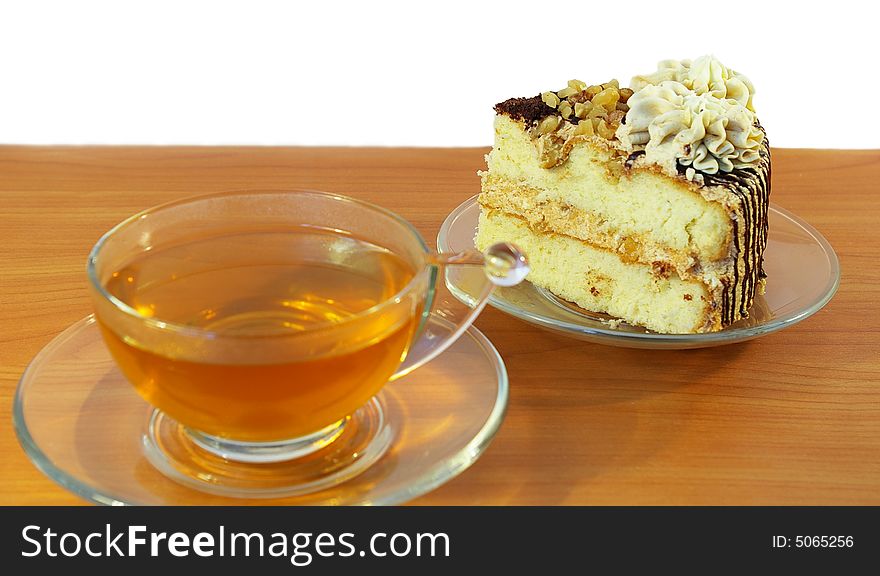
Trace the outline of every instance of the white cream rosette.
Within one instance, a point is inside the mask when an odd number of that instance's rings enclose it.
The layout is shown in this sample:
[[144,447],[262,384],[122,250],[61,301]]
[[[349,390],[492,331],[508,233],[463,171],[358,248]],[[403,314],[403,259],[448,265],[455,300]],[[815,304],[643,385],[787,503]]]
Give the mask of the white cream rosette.
[[726,67],[716,58],[707,54],[693,61],[687,60],[666,60],[659,63],[657,71],[651,74],[633,77],[630,86],[636,93],[648,85],[658,85],[666,81],[678,82],[699,95],[710,94],[720,99],[732,99],[753,112],[752,99],[755,91],[753,85],[746,76]]
[[617,137],[627,150],[645,150],[645,161],[664,167],[670,173],[677,173],[676,162],[707,174],[715,174],[747,166],[759,159],[759,150],[765,134],[755,124],[755,115],[737,100],[720,98],[708,91],[699,93],[674,80],[665,80],[656,85],[645,85],[628,100],[629,108],[625,123],[618,128]]

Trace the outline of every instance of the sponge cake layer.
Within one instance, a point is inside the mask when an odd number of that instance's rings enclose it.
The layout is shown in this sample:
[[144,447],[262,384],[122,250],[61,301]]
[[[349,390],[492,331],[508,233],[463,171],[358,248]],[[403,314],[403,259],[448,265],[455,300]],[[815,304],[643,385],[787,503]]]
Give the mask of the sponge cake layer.
[[477,248],[483,249],[498,241],[512,241],[528,254],[531,267],[529,279],[533,284],[546,288],[555,294],[588,310],[606,313],[658,332],[669,333],[687,333],[717,330],[721,324],[720,310],[712,308],[715,299],[706,285],[698,279],[685,280],[646,264],[621,260],[617,254],[565,235],[533,230],[525,220],[498,210],[482,210],[476,241]]

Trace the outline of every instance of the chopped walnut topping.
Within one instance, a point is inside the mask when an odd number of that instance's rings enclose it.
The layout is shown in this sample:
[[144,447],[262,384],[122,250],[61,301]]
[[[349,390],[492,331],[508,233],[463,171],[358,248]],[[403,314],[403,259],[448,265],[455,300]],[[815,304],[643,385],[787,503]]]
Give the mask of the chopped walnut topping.
[[553,132],[539,138],[537,142],[540,163],[543,168],[551,168],[560,164],[565,160],[564,147],[566,139]]
[[571,148],[567,143],[574,137],[598,137],[607,140],[615,139],[615,134],[629,109],[627,101],[634,91],[627,88],[620,88],[618,80],[614,80],[598,85],[588,85],[582,81],[574,79],[568,81],[567,86],[558,91],[543,92],[540,96],[541,102],[557,112],[535,121],[529,132],[537,147],[542,167],[551,168],[564,162]]
[[573,135],[581,135],[590,136],[595,134],[591,120],[585,119],[579,121],[576,129]]
[[559,125],[561,120],[559,116],[551,115],[544,118],[538,123],[537,128],[537,133],[542,136],[550,133],[556,130]]
[[[576,131],[576,135],[587,135],[596,134],[607,139],[612,139],[628,109],[626,102],[633,93],[629,88],[619,88],[619,82],[615,79],[601,85],[588,85],[581,80],[569,80],[566,87],[556,92],[545,92],[541,94],[542,101],[549,106],[558,110],[562,118],[580,127],[584,119],[598,119],[603,122],[592,122],[592,131],[586,128]],[[540,135],[547,133],[539,130]]]
[[553,92],[549,91],[541,94],[542,100],[543,102],[552,108],[555,108],[559,105],[560,101],[559,97]]

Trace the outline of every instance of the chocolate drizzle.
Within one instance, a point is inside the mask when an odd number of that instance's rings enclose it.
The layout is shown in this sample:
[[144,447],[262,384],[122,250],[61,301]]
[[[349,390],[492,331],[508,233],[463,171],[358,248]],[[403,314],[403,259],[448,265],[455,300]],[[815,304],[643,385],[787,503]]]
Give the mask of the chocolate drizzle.
[[[738,203],[731,206],[732,212],[731,216],[734,247],[733,261],[733,282],[724,284],[722,299],[722,326],[728,326],[740,317],[746,318],[755,296],[760,280],[766,277],[763,268],[763,254],[767,241],[769,196],[770,190],[770,153],[769,144],[765,136],[760,153],[760,157],[753,167],[740,168],[728,173],[703,174],[704,185],[724,187],[738,199]],[[740,239],[740,225],[745,232]]]
[[628,155],[628,156],[624,162],[624,166],[628,169],[631,169],[633,165],[637,158],[641,156],[646,154],[646,150],[637,150]]

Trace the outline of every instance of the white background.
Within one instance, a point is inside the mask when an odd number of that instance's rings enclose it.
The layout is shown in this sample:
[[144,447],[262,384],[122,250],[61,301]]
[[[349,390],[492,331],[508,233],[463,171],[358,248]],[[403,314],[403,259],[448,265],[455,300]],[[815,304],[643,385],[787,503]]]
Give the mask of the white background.
[[546,0],[491,2],[445,0],[436,2],[344,1],[125,1],[4,2],[0,8],[0,143],[391,145],[442,146],[481,146],[491,144],[492,104],[511,96],[529,96],[545,90],[562,88],[570,77],[596,84],[617,76],[624,85],[632,75],[653,71],[658,60],[693,58],[709,52],[751,79],[757,89],[755,108],[775,147],[880,148],[880,33],[871,3],[846,0],[820,3],[731,0],[712,2]]

